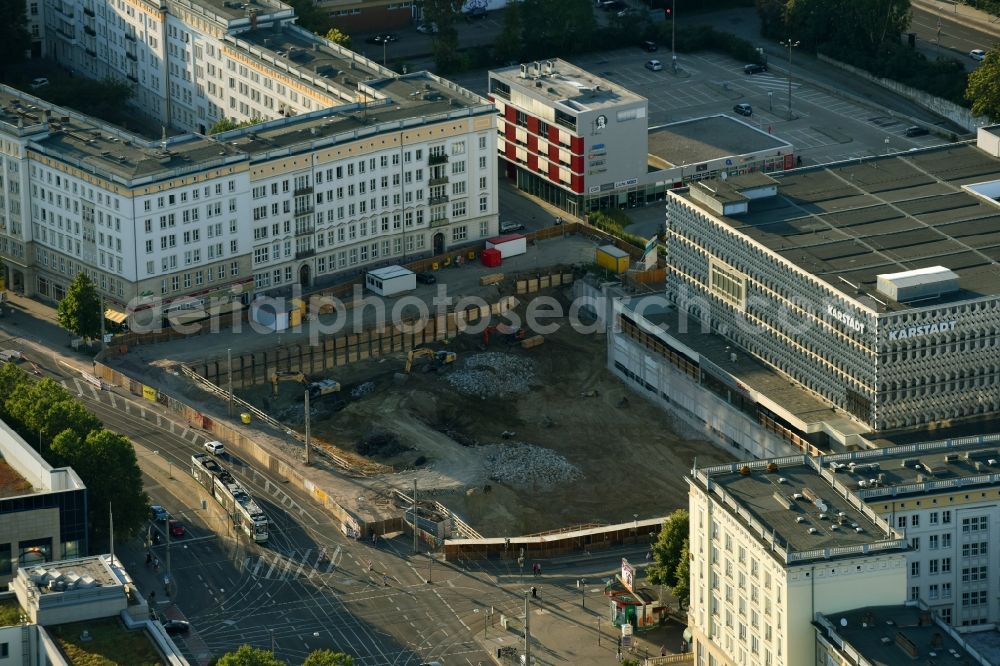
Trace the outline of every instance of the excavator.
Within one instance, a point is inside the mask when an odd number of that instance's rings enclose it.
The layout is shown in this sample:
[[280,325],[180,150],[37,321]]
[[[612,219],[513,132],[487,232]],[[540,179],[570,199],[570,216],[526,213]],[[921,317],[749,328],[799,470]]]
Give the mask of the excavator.
[[404,374],[410,374],[415,359],[423,357],[431,358],[437,367],[452,363],[457,359],[457,353],[450,351],[437,351],[425,347],[421,348],[416,348],[408,352]]
[[280,372],[275,370],[271,370],[269,377],[273,390],[273,395],[278,396],[278,384],[282,381],[293,381],[306,385],[311,397],[316,397],[340,391],[341,387],[340,383],[330,379],[327,379],[316,382],[309,382],[303,373],[299,372]]

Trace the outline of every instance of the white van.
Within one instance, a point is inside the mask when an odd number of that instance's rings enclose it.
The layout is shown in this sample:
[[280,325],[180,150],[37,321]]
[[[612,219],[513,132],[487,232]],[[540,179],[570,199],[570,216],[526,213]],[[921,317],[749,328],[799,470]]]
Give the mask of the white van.
[[217,441],[209,441],[204,444],[204,448],[211,454],[216,455],[222,455],[225,451],[224,446],[221,442]]

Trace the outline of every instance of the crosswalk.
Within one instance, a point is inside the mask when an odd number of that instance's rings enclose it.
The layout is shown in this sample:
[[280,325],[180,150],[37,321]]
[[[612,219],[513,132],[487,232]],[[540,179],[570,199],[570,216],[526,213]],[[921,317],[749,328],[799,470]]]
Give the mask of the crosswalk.
[[335,572],[343,556],[343,550],[338,546],[330,552],[325,553],[321,550],[307,549],[305,551],[293,550],[288,554],[273,552],[265,552],[257,557],[247,555],[242,564],[244,572],[251,577],[262,580],[281,581],[297,579],[306,579]]

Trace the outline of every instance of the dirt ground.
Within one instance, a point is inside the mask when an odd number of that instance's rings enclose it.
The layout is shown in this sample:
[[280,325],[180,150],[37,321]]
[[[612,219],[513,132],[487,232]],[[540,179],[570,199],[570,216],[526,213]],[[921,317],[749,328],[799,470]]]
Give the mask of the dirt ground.
[[[460,335],[443,347],[458,353],[458,361],[435,372],[422,372],[419,364],[405,381],[399,381],[405,360],[402,354],[340,368],[332,377],[342,383],[342,392],[313,401],[311,432],[343,448],[358,451],[401,471],[379,478],[375,484],[409,491],[417,478],[422,498],[433,495],[485,536],[526,535],[585,523],[611,523],[665,515],[677,507],[687,507],[687,489],[683,477],[697,455],[699,466],[733,460],[725,451],[703,440],[687,439],[669,415],[624,387],[606,368],[606,335],[579,334],[565,324],[542,345],[526,351],[494,337],[488,351],[522,355],[535,361],[535,381],[532,390],[514,397],[486,399],[461,394],[448,383],[446,374],[458,371],[463,360],[484,351],[482,335]],[[491,479],[484,460],[502,444],[504,431],[515,433],[511,439],[557,452],[583,473],[578,480],[553,484],[511,484]],[[298,429],[303,422],[301,390],[284,383],[275,399],[269,385],[242,392],[241,396]],[[374,384],[373,391],[354,399],[350,393],[368,381]]]

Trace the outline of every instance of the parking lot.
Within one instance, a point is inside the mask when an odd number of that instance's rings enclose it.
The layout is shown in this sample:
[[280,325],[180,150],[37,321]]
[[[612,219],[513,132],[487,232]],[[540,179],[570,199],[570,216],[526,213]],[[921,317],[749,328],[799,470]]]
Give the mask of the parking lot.
[[[783,70],[751,75],[743,74],[743,63],[716,53],[678,54],[678,73],[670,68],[670,51],[662,49],[650,55],[637,47],[572,58],[574,64],[647,97],[649,101],[649,123],[651,127],[701,116],[722,113],[733,115],[732,107],[738,103],[750,103],[754,114],[743,120],[790,142],[807,165],[883,154],[943,143],[944,139],[934,135],[910,138],[903,136],[909,121],[890,116],[886,112],[835,96],[808,83],[794,80],[795,69],[793,64],[792,99],[793,120],[788,120],[788,81]],[[485,95],[487,82],[486,70],[451,77],[457,83]],[[643,64],[653,57],[665,64],[663,71],[650,71]]]

